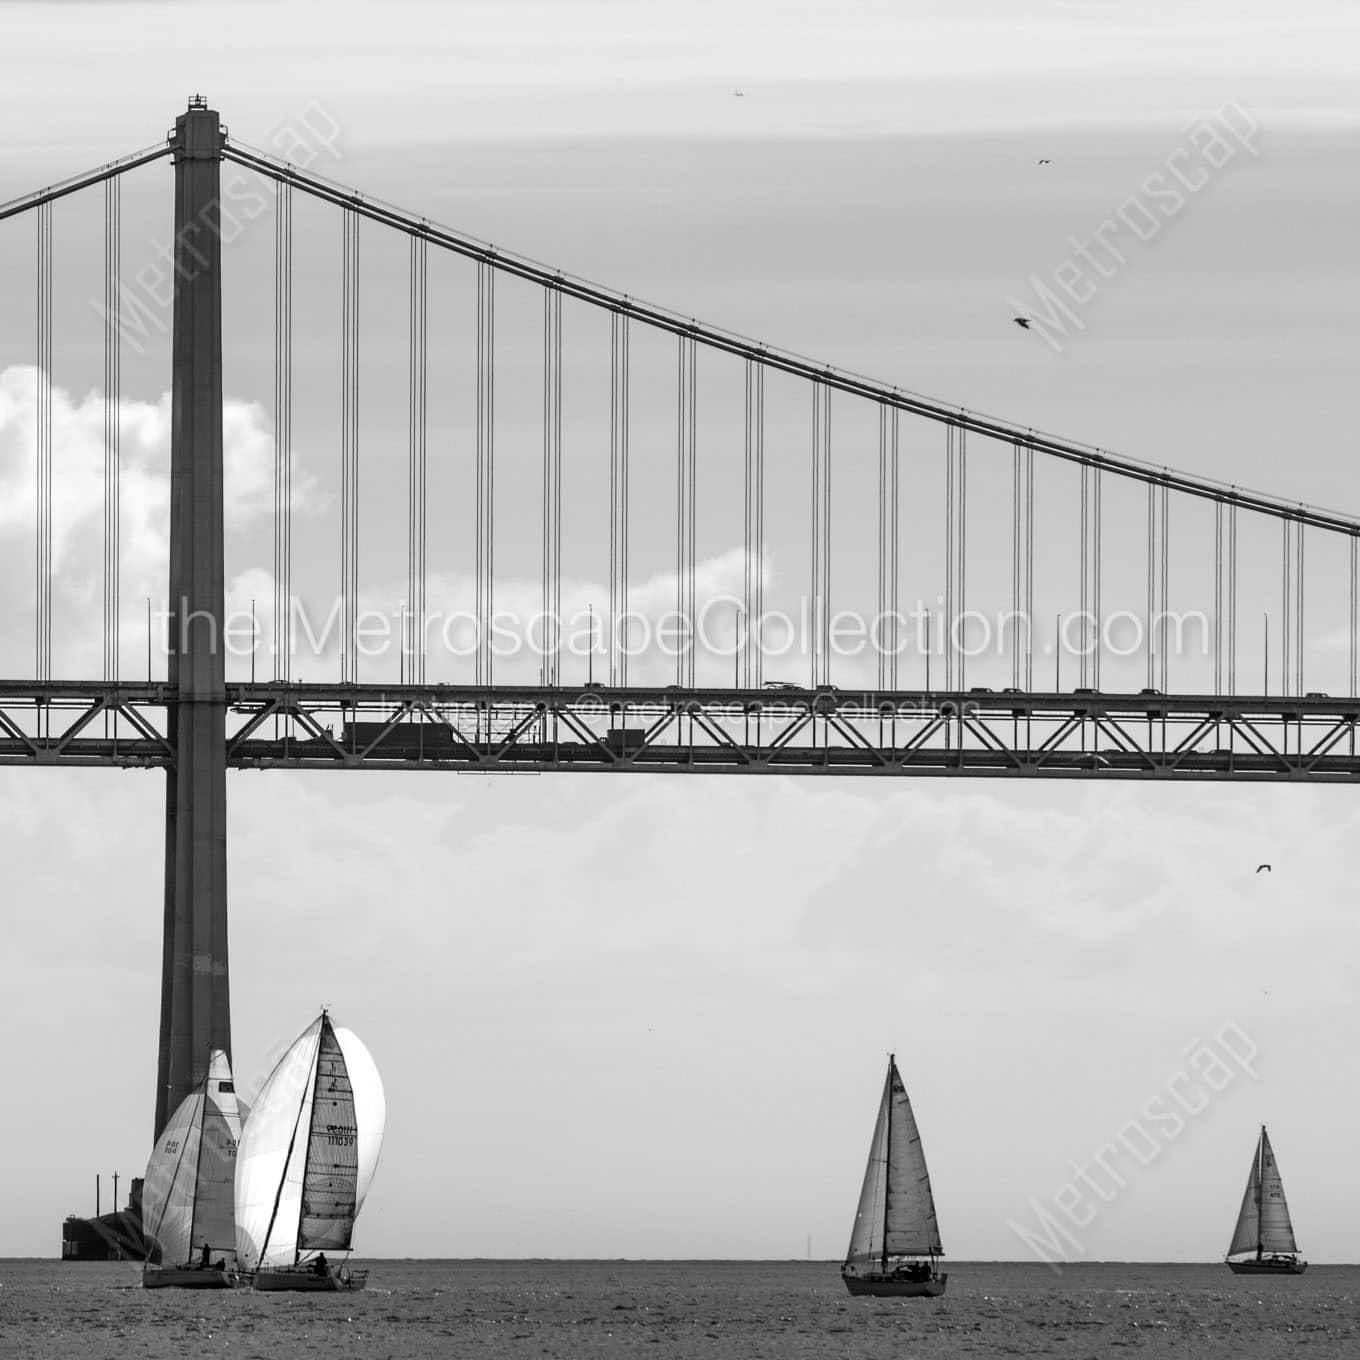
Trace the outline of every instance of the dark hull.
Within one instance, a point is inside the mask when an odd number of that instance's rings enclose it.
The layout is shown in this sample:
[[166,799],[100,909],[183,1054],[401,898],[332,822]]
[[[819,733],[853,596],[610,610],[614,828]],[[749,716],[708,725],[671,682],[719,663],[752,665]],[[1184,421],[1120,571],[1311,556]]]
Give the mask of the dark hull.
[[1276,1259],[1264,1258],[1259,1260],[1251,1259],[1237,1261],[1229,1260],[1227,1264],[1232,1272],[1239,1275],[1269,1275],[1274,1276],[1301,1275],[1307,1270],[1307,1262],[1300,1259]]
[[948,1277],[947,1273],[934,1276],[928,1280],[910,1280],[893,1276],[865,1276],[843,1275],[842,1277],[848,1291],[854,1296],[891,1297],[938,1297],[945,1292]]
[[329,1271],[319,1275],[306,1267],[297,1269],[281,1269],[277,1268],[259,1269],[254,1274],[252,1283],[254,1290],[269,1292],[285,1291],[296,1292],[349,1292],[363,1289],[366,1283],[368,1270],[339,1272]]
[[143,1288],[229,1289],[235,1287],[234,1272],[209,1268],[187,1267],[160,1267],[148,1266],[143,1269]]

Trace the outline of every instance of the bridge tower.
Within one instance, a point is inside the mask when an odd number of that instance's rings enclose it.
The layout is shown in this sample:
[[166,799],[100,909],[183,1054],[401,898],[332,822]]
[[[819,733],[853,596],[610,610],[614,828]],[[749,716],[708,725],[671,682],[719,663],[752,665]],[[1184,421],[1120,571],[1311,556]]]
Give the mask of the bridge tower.
[[155,1127],[157,1136],[181,1101],[202,1078],[211,1047],[231,1052],[228,972],[225,748],[223,451],[220,196],[220,168],[224,139],[217,112],[196,96],[176,122],[172,145],[175,184],[168,678],[171,695],[167,728],[176,758],[167,773],[163,966]]

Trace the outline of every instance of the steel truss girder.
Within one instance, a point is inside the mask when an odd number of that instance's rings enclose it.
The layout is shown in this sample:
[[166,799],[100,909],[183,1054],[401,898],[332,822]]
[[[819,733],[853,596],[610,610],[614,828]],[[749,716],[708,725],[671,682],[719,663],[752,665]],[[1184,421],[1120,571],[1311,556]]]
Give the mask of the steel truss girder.
[[[496,773],[629,772],[1331,782],[1360,781],[1360,699],[971,692],[967,694],[789,689],[781,690],[330,685],[284,685],[267,682],[226,685],[228,764],[237,769],[287,768],[425,770]],[[165,736],[170,691],[162,684],[0,681],[0,765],[167,767],[174,764],[173,744]]]

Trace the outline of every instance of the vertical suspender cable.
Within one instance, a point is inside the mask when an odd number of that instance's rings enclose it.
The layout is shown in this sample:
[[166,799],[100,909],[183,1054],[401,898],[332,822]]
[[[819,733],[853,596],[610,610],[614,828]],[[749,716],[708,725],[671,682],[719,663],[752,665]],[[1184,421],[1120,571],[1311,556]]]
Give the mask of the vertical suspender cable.
[[1081,468],[1081,550],[1080,635],[1081,655],[1079,665],[1082,687],[1089,685],[1099,689],[1101,682],[1101,545],[1102,523],[1101,504],[1102,482],[1100,467],[1084,463]]
[[946,571],[944,613],[941,630],[945,661],[946,689],[962,688],[965,684],[964,645],[966,640],[963,619],[966,609],[966,432],[962,427],[951,423],[946,428]]
[[1169,486],[1149,480],[1147,487],[1147,627],[1148,634],[1147,683],[1149,688],[1158,687],[1165,693],[1169,687],[1169,656],[1167,643],[1169,624]]
[[360,219],[357,211],[346,209],[344,215],[342,309],[342,507],[341,565],[342,583],[342,683],[357,684],[358,544],[358,471],[359,349]]
[[1079,535],[1080,579],[1079,590],[1079,652],[1078,663],[1079,685],[1084,687],[1088,686],[1088,632],[1090,576],[1090,465],[1083,463],[1079,467],[1080,479]]
[[1228,693],[1236,694],[1237,622],[1237,506],[1230,503],[1228,513],[1227,588],[1228,629],[1227,668]]
[[[961,426],[957,428],[958,482],[958,528],[957,532],[958,558],[957,578],[958,588],[957,604],[959,615],[957,626],[958,667],[957,680],[960,690],[966,686],[966,616],[967,612],[966,575],[967,556],[966,545],[967,519],[967,430]],[[951,623],[951,639],[955,632],[955,625]]]
[[116,682],[119,671],[120,603],[120,425],[121,387],[121,178],[114,175],[105,182],[104,361],[104,647],[103,679]]
[[1224,574],[1223,566],[1224,540],[1223,526],[1224,503],[1214,499],[1213,509],[1213,694],[1223,694],[1223,649],[1225,625]]
[[888,499],[888,406],[880,404],[878,412],[878,466],[877,563],[878,569],[876,625],[872,632],[875,643],[877,666],[876,689],[883,690],[888,688],[888,658],[890,646],[889,634],[887,568],[890,509]]
[[951,621],[954,616],[954,573],[956,557],[955,532],[955,459],[954,452],[955,428],[950,423],[946,428],[945,513],[945,582],[942,626],[940,630],[943,639],[945,670],[945,687],[948,691],[954,687],[953,653],[949,643]]
[[900,576],[900,516],[899,411],[894,407],[890,414],[889,481],[890,510],[889,525],[890,549],[889,574],[889,611],[892,621],[892,646],[890,654],[889,685],[895,692],[899,687],[898,662],[901,647],[899,586]]
[[1034,448],[1027,444],[1025,448],[1024,480],[1026,484],[1025,493],[1025,589],[1026,593],[1025,614],[1026,653],[1024,689],[1033,691],[1033,630],[1034,608],[1034,558],[1033,554],[1034,534]]
[[745,632],[742,644],[742,683],[747,689],[760,685],[760,652],[762,632],[764,559],[763,527],[764,523],[763,453],[764,364],[749,357],[745,363],[744,450],[744,534],[743,606],[745,613]]
[[742,687],[750,688],[750,636],[757,626],[753,613],[754,486],[753,413],[753,385],[755,361],[748,357],[744,363],[743,480],[743,583],[742,606],[746,618],[747,639],[742,648],[740,668]]
[[745,631],[742,640],[741,678],[744,688],[757,688],[761,683],[762,661],[761,651],[764,586],[764,365],[758,359],[748,358],[745,363],[744,418],[744,529],[743,607],[745,614]]
[[1295,584],[1296,595],[1294,615],[1295,631],[1295,692],[1301,697],[1305,692],[1304,684],[1305,570],[1305,547],[1306,525],[1302,520],[1296,523],[1295,535],[1296,557]]
[[52,533],[52,260],[53,243],[51,202],[46,202],[37,208],[37,258],[36,491],[35,578],[37,600],[35,640],[36,677],[42,682],[51,679]]
[[898,469],[899,415],[897,410],[881,403],[879,411],[879,601],[876,633],[878,658],[878,688],[896,690],[898,685],[898,658],[900,646],[898,587],[900,548],[899,473]]
[[696,413],[697,407],[696,348],[694,339],[683,335],[678,338],[677,379],[677,419],[676,609],[683,635],[677,653],[677,683],[687,687],[694,686],[697,621],[695,617],[696,516]]
[[1102,470],[1094,466],[1091,470],[1090,541],[1091,546],[1089,607],[1092,632],[1090,647],[1092,660],[1091,671],[1091,682],[1098,691],[1101,687],[1102,633],[1102,523]]
[[1289,696],[1291,681],[1291,645],[1293,634],[1292,606],[1293,602],[1293,557],[1292,546],[1293,526],[1289,517],[1281,517],[1282,549],[1281,567],[1282,613],[1280,656],[1281,674],[1281,695]]
[[492,683],[493,671],[490,629],[494,603],[494,413],[495,267],[484,262],[478,264],[477,281],[476,514],[476,580],[478,635],[476,683],[488,686]]
[[[1011,629],[1017,629],[1021,608],[1022,578],[1022,462],[1021,445],[1017,440],[1013,445],[1012,487],[1011,562]],[[1011,686],[1016,689],[1022,688],[1021,659],[1018,632],[1013,632],[1011,646]]]
[[1156,679],[1156,582],[1157,568],[1156,545],[1156,484],[1150,480],[1147,484],[1146,530],[1146,685],[1150,690],[1154,687]]
[[1356,568],[1356,534],[1350,534],[1350,687],[1348,693],[1352,699],[1356,696]]
[[[561,550],[561,365],[562,343],[560,290],[550,287],[544,290],[543,338],[543,460],[542,505],[542,548],[543,682],[554,687],[560,683]],[[588,644],[593,651],[593,635]]]
[[611,393],[610,496],[611,506],[610,539],[611,564],[610,589],[611,685],[622,686],[627,684],[628,643],[627,636],[629,558],[629,391],[630,387],[629,358],[630,324],[627,315],[616,311],[611,314]]
[[1163,484],[1161,488],[1161,607],[1160,630],[1161,686],[1164,693],[1169,693],[1169,648],[1167,643],[1169,624],[1169,543],[1170,532],[1169,517],[1170,495],[1169,485]]
[[812,388],[812,419],[811,442],[812,466],[810,539],[811,543],[811,567],[808,613],[810,632],[808,647],[810,663],[810,686],[815,688],[818,683],[819,648],[818,643],[818,626],[821,546],[820,541],[820,479],[821,465],[819,439],[820,417],[820,384],[814,382]]
[[752,441],[754,465],[753,502],[753,552],[752,556],[753,586],[752,616],[748,620],[749,653],[748,686],[757,689],[763,684],[763,660],[765,577],[765,454],[764,446],[765,364],[758,361],[754,375],[751,412],[753,422]]
[[[1033,617],[1033,448],[1016,440],[1013,446],[1012,507],[1012,579],[1011,626],[1014,631],[1012,645],[1012,685],[1018,689],[1030,689],[1032,684]],[[1023,628],[1023,654],[1021,638]]]
[[830,538],[831,474],[831,389],[821,382],[813,382],[812,394],[812,570],[810,607],[811,611],[811,682],[813,686],[830,683],[830,619],[831,595]]
[[[292,186],[284,182],[276,186],[275,213],[274,308],[274,531],[273,672],[275,680],[287,684],[291,679],[292,548],[291,539],[292,513]],[[348,391],[348,373],[342,381]]]
[[409,659],[406,672],[408,683],[424,684],[426,676],[425,630],[427,569],[428,303],[428,243],[425,237],[412,234],[409,245],[409,279],[408,506],[408,568],[407,599],[411,633],[408,641],[403,620],[402,650]]

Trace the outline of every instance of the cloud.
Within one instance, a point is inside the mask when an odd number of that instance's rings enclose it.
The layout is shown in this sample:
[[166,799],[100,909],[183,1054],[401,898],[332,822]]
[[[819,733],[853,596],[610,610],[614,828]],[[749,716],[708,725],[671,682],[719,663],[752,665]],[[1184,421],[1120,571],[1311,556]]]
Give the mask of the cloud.
[[[52,391],[53,498],[52,535],[54,674],[89,676],[100,674],[104,535],[104,396],[96,390],[80,396],[56,385]],[[159,603],[165,599],[168,567],[171,401],[168,393],[153,403],[126,397],[119,402],[121,643],[124,654],[140,657],[145,646],[144,595]],[[33,671],[34,558],[36,507],[36,422],[38,369],[15,365],[0,372],[0,570],[9,584],[0,597],[0,673],[23,676]],[[227,398],[223,407],[225,524],[229,533],[249,533],[273,508],[273,433],[266,411],[256,403]],[[294,513],[311,513],[321,504],[312,478],[301,468],[294,473]]]

